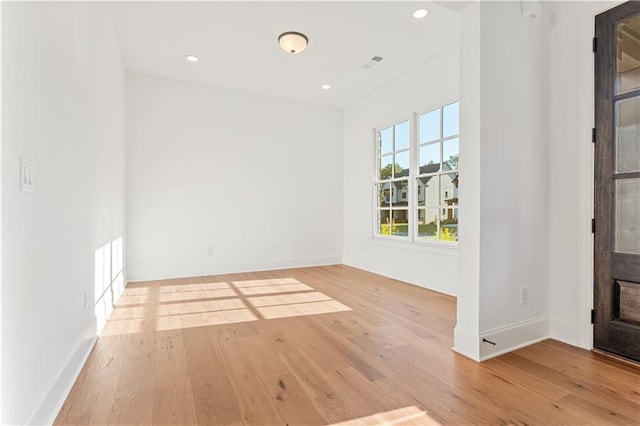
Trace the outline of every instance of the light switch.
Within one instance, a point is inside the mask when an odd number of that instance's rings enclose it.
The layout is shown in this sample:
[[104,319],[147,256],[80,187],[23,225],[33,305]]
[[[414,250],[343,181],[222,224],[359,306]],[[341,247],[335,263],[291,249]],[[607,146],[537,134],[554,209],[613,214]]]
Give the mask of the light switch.
[[20,158],[20,190],[24,192],[34,192],[33,175],[33,162]]

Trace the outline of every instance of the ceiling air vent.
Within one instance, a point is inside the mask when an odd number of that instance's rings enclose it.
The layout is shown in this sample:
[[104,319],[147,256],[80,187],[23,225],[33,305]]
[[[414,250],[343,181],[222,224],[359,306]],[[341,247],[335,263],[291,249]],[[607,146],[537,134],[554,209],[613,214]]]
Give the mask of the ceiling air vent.
[[379,56],[375,56],[362,65],[361,64],[361,68],[365,69],[369,69],[378,63],[383,60],[383,58]]

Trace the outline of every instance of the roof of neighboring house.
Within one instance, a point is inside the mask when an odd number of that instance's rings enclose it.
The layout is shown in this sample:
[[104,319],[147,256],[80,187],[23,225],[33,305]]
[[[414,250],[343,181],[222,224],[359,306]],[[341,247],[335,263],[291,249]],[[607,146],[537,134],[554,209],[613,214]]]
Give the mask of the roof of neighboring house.
[[[432,175],[424,176],[419,178],[423,185],[425,185],[434,177],[433,173],[437,173],[440,169],[440,164],[438,163],[424,165],[419,167],[419,175],[428,174]],[[403,169],[400,173],[395,173],[394,177],[396,178],[409,177],[409,169]],[[451,170],[451,166],[446,161],[443,166],[443,171],[447,172]],[[458,178],[457,172],[455,176],[452,180],[453,183],[457,182]],[[397,180],[394,185],[399,189],[400,188],[400,184]]]
[[[440,168],[440,164],[438,163],[436,164],[430,164],[422,166],[419,167],[419,174],[423,174],[434,173],[438,172]],[[395,176],[396,178],[401,177],[408,177],[409,175],[409,169],[405,169],[400,172],[401,173],[396,173]],[[450,171],[450,168],[446,162],[445,164],[445,170],[449,169]]]
[[[430,164],[422,166],[419,167],[419,174],[435,173],[439,171],[440,169],[440,165],[439,163],[437,164]],[[426,185],[434,176],[432,175],[428,176],[419,178],[423,185]],[[445,166],[447,166],[446,164],[445,162]]]
[[[440,164],[427,164],[429,165],[420,166],[419,170],[419,174],[429,174],[438,172],[440,169]],[[435,175],[431,175],[430,176],[426,176],[418,178],[425,186]],[[443,165],[443,171],[451,171],[451,166],[446,161]],[[451,181],[456,182],[458,178],[457,172],[455,176]]]
[[[440,169],[440,164],[427,164],[429,165],[424,165],[419,167],[419,174],[435,173],[439,171]],[[451,170],[450,166],[445,162],[443,168],[446,172],[446,170]]]

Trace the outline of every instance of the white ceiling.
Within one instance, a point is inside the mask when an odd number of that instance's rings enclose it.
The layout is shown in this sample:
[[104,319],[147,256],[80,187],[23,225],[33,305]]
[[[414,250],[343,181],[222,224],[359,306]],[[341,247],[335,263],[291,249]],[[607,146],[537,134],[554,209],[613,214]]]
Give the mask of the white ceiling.
[[[435,54],[457,43],[458,37],[458,17],[455,11],[434,3],[414,2],[127,2],[111,4],[111,11],[126,69],[210,85],[329,106],[342,107],[425,61]],[[307,50],[297,55],[286,54],[277,45],[277,36],[284,31],[304,32],[310,38]],[[425,6],[429,11],[428,16],[420,21],[412,17],[412,11]],[[385,58],[367,71],[360,67],[375,55]],[[197,55],[201,61],[192,64],[184,59],[187,54]],[[327,91],[320,87],[329,83],[333,88]]]

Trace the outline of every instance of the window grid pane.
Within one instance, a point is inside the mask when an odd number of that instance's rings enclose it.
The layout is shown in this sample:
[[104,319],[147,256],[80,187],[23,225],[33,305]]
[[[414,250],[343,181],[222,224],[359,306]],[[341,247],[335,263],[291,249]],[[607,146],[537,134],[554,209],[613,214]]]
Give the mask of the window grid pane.
[[380,142],[379,154],[387,154],[393,152],[393,127],[389,127],[380,131]]
[[405,121],[394,126],[395,131],[394,148],[396,150],[409,149],[410,143],[410,121]]

